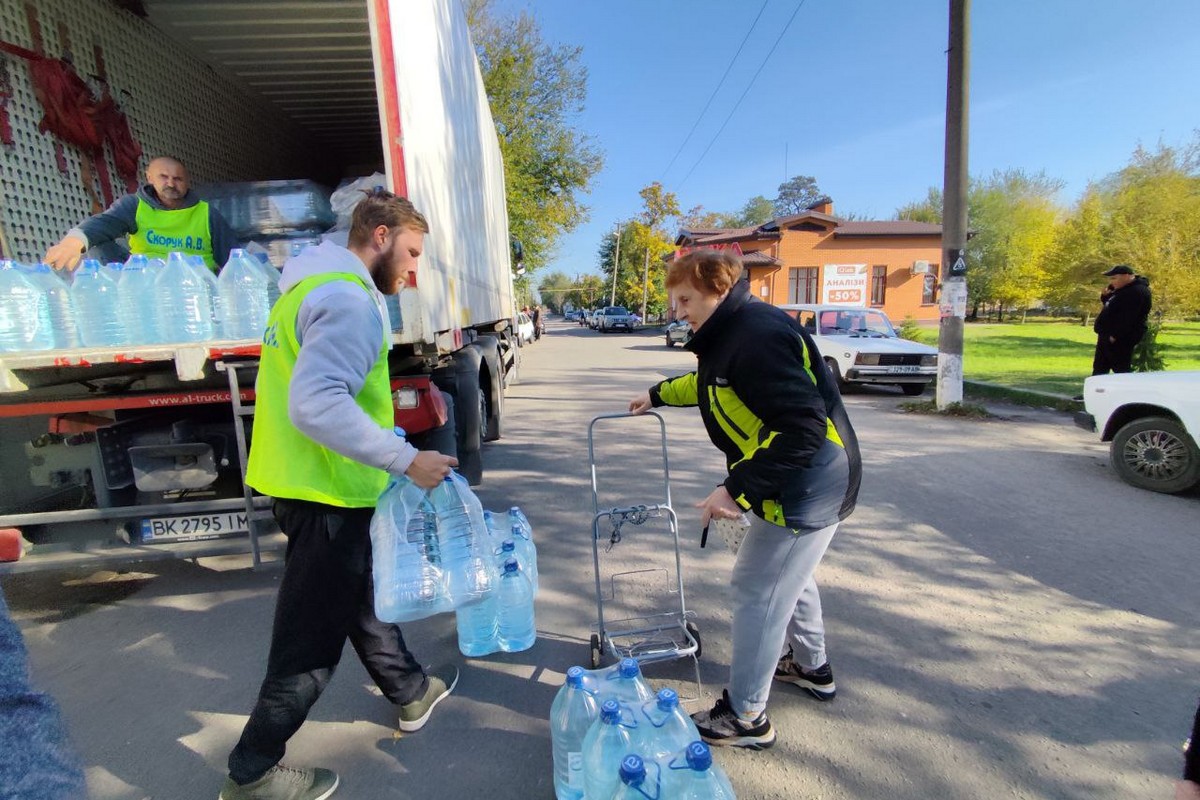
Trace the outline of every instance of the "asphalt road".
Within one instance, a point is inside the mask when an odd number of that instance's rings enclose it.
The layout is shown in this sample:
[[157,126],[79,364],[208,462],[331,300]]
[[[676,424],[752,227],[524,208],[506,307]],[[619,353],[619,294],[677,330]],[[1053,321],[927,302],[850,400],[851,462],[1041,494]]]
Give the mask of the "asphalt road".
[[[780,738],[770,752],[718,752],[740,798],[1168,798],[1200,686],[1200,496],[1168,497],[1135,490],[1112,475],[1102,446],[1060,414],[993,405],[999,418],[984,421],[905,415],[898,390],[873,389],[846,397],[865,455],[864,483],[858,510],[841,528],[819,572],[839,697],[822,705],[784,687],[772,693],[770,715]],[[690,369],[692,355],[665,347],[661,335],[603,335],[553,321],[545,338],[523,350],[521,382],[509,389],[503,440],[487,446],[488,473],[478,493],[487,508],[521,504],[532,521],[540,553],[539,642],[525,653],[467,660],[458,655],[452,618],[442,617],[405,626],[411,648],[424,663],[455,661],[463,668],[460,687],[418,735],[398,736],[392,714],[349,649],[338,674],[289,748],[288,762],[329,766],[342,773],[341,798],[553,798],[547,710],[567,667],[588,657],[587,638],[597,614],[590,533],[592,517],[587,432],[592,416],[622,410],[628,397],[661,377]],[[61,701],[96,800],[212,800],[220,787],[226,755],[240,733],[262,676],[278,571],[252,572],[240,557],[111,573],[12,576],[3,585],[31,648],[34,680]],[[730,555],[718,539],[700,551],[694,504],[722,479],[721,462],[692,410],[666,409],[673,506],[679,511],[684,596],[703,633],[703,698],[688,710],[708,704],[727,676]],[[635,614],[677,610],[670,531],[652,521],[600,556],[609,617],[626,606]],[[600,508],[659,501],[664,493],[655,429],[647,418],[600,423],[596,439]],[[650,666],[651,682],[694,694],[690,660]]]

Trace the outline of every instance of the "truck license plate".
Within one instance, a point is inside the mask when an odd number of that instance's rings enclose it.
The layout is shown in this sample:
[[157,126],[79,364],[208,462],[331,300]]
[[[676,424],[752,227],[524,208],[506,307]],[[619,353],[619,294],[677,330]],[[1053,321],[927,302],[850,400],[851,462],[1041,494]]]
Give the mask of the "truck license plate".
[[905,374],[918,373],[920,369],[920,366],[910,365],[905,366],[893,366],[888,368],[888,372],[892,374]]
[[250,531],[246,512],[221,512],[210,514],[149,518],[141,521],[141,541],[146,542],[171,541],[192,541],[219,537]]

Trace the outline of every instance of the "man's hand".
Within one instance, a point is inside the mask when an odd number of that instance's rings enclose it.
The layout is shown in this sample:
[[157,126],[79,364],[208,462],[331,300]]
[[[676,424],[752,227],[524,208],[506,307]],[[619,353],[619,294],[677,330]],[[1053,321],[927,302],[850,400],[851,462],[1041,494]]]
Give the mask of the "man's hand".
[[1116,342],[1116,337],[1112,336],[1110,336],[1109,338],[1108,336],[1110,344],[1115,344]]
[[652,408],[652,403],[648,390],[635,397],[630,401],[628,409],[631,414],[637,415],[644,414]]
[[71,269],[77,264],[86,248],[86,242],[75,236],[67,235],[47,251],[43,258],[44,262],[56,270]]
[[419,451],[405,473],[414,483],[422,488],[431,489],[435,487],[451,473],[451,468],[459,466],[456,458],[444,455],[436,451]]
[[695,506],[702,509],[701,527],[709,525],[710,519],[736,519],[744,512],[734,501],[723,485],[718,487],[703,501]]
[[1200,785],[1192,781],[1182,780],[1175,784],[1175,800],[1200,800]]

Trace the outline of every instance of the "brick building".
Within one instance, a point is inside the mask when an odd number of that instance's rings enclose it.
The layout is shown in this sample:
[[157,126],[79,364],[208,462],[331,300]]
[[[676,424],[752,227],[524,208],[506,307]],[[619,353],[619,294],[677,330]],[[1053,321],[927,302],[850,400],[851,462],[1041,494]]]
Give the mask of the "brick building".
[[882,308],[897,324],[909,315],[918,320],[938,320],[937,292],[942,248],[940,225],[908,221],[847,221],[834,216],[832,201],[825,200],[796,215],[778,218],[753,228],[682,230],[675,243],[681,248],[738,246],[750,279],[752,294],[775,305],[790,303],[834,303]]

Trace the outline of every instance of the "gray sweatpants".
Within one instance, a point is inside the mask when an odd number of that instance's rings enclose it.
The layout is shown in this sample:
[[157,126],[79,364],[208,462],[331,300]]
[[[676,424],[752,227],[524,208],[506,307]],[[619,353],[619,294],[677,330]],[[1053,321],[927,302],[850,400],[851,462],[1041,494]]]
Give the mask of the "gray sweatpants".
[[751,526],[738,552],[731,580],[734,608],[732,634],[733,647],[729,693],[734,710],[746,718],[754,718],[765,710],[775,667],[787,644],[792,646],[795,662],[804,667],[817,667],[826,662],[823,619],[819,594],[814,574],[839,525],[799,534],[750,515]]

